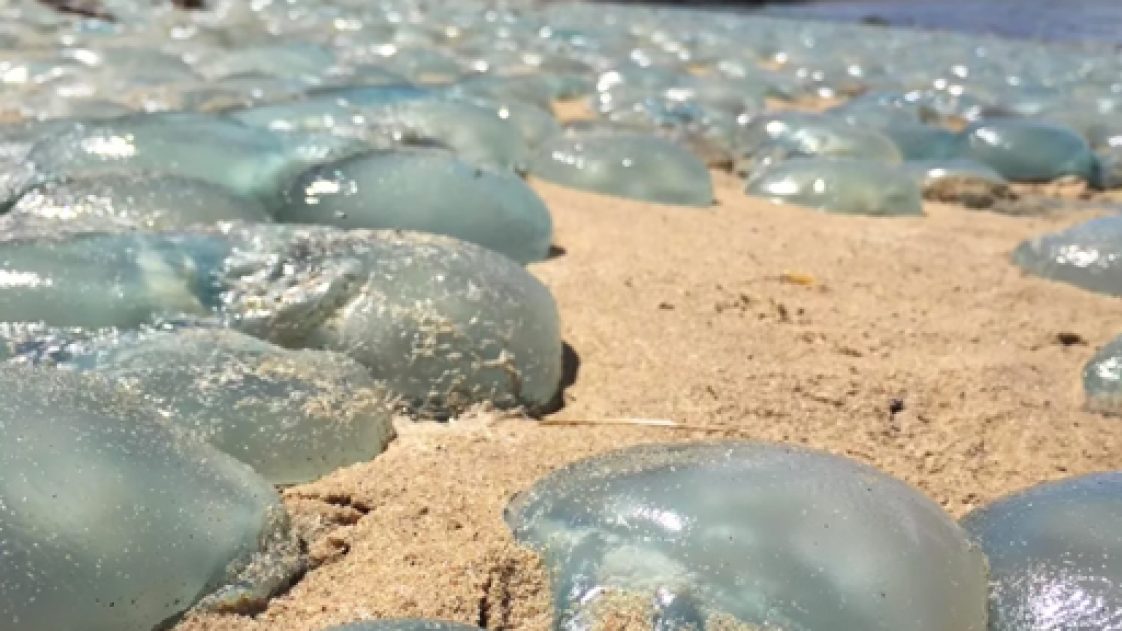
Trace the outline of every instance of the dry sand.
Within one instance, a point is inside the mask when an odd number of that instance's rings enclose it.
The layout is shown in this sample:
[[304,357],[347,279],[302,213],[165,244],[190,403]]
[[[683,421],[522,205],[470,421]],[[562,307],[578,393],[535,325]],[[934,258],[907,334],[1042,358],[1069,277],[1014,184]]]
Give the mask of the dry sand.
[[[318,566],[256,618],[219,616],[189,618],[178,629],[303,631],[366,618],[412,616],[447,618],[497,629],[546,630],[550,620],[547,579],[536,557],[515,545],[501,518],[507,500],[548,471],[578,458],[636,443],[734,438],[796,442],[856,458],[917,485],[956,516],[1005,493],[1045,480],[1122,466],[1122,422],[1083,411],[1080,370],[1095,349],[1122,331],[1120,300],[1023,275],[1007,258],[1020,239],[1086,219],[1090,212],[1020,219],[930,203],[925,218],[869,218],[831,215],[749,199],[731,178],[717,174],[719,204],[708,210],[660,206],[586,194],[535,181],[554,214],[560,256],[530,267],[558,298],[565,340],[580,359],[575,381],[565,390],[565,407],[548,419],[666,418],[709,428],[698,430],[544,425],[532,420],[481,414],[449,425],[400,423],[401,436],[382,457],[284,492]],[[903,412],[889,413],[892,399],[904,401]]]

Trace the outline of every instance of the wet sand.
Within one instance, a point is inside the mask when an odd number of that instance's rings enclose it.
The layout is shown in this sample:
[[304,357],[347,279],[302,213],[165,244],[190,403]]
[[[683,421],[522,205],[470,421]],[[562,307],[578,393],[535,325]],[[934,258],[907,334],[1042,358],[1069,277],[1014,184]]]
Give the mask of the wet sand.
[[[232,616],[190,617],[177,627],[180,631],[231,630],[309,631],[364,618],[419,616],[453,619],[494,629],[546,630],[551,622],[547,576],[533,554],[516,546],[503,523],[503,508],[513,495],[553,468],[583,457],[635,443],[735,438],[794,442],[857,458],[915,484],[957,517],[983,502],[1036,482],[1122,466],[1122,422],[1084,411],[1079,372],[1096,348],[1122,332],[1119,300],[1024,275],[1007,258],[1020,239],[1089,218],[1095,211],[1017,218],[929,203],[925,218],[871,218],[830,215],[748,199],[735,179],[717,173],[718,204],[707,210],[651,205],[534,183],[553,211],[559,255],[530,269],[551,288],[560,306],[565,340],[576,356],[563,407],[543,422],[482,412],[446,425],[400,421],[400,437],[383,456],[283,493],[317,566],[255,618]],[[561,420],[602,421],[621,418],[672,419],[690,428],[566,425]]]

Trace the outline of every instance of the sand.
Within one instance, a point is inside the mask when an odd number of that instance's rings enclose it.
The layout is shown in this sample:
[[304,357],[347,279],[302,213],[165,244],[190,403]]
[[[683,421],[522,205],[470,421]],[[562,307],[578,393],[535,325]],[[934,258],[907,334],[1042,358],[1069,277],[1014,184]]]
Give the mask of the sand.
[[[232,616],[189,617],[177,629],[303,631],[366,618],[413,616],[447,618],[495,629],[546,630],[550,622],[548,579],[535,555],[516,546],[502,520],[506,502],[549,470],[582,457],[637,443],[732,438],[796,442],[856,458],[915,484],[956,516],[1005,493],[1042,481],[1122,466],[1122,422],[1084,411],[1079,374],[1091,354],[1122,331],[1119,300],[1025,275],[1008,262],[1008,254],[1021,239],[1090,218],[1093,210],[1043,217],[1010,217],[931,203],[924,218],[871,218],[830,215],[748,199],[733,178],[717,173],[718,205],[708,210],[661,206],[599,196],[534,182],[554,213],[559,256],[529,268],[554,292],[562,314],[564,338],[578,359],[561,410],[538,421],[483,412],[445,425],[399,421],[400,438],[381,457],[283,492],[317,566],[255,618]],[[693,429],[552,425],[556,419],[603,420],[623,417],[673,419]]]

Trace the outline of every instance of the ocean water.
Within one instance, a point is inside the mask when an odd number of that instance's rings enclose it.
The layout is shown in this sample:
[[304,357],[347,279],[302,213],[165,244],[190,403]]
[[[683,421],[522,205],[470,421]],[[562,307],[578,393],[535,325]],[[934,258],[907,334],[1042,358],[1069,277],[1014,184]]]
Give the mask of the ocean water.
[[1048,40],[1083,41],[1122,44],[1122,0],[824,0],[804,3],[773,5],[763,8],[762,12],[775,15],[826,20],[855,21],[876,17],[892,25],[975,33],[987,33],[1009,37]]

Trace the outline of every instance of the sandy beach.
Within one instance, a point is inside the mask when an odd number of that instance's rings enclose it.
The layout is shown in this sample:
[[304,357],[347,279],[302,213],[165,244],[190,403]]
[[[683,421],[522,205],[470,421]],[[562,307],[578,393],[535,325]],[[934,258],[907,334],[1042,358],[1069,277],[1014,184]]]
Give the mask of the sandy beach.
[[[575,356],[563,408],[539,421],[481,412],[445,425],[399,420],[400,437],[376,460],[337,471],[318,482],[285,489],[286,503],[308,545],[314,568],[256,618],[214,615],[189,617],[175,628],[181,631],[310,631],[365,618],[420,616],[456,620],[493,629],[546,630],[551,622],[548,578],[534,554],[517,546],[502,520],[506,502],[550,470],[586,456],[637,443],[723,439],[784,441],[815,447],[870,463],[919,487],[955,516],[1006,493],[1045,480],[1122,467],[1122,422],[1083,410],[1080,370],[1097,348],[1121,332],[1117,299],[1024,275],[1007,260],[1019,240],[1090,218],[1094,210],[1025,219],[928,203],[925,218],[877,218],[832,215],[750,199],[732,177],[716,172],[717,205],[705,210],[645,204],[533,182],[554,215],[558,256],[529,267],[555,294],[562,315],[564,338]],[[669,419],[686,427],[566,425],[564,421],[605,421],[621,418]]]

